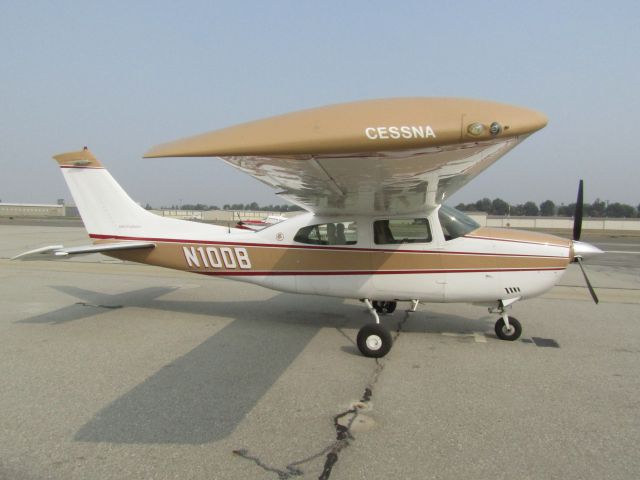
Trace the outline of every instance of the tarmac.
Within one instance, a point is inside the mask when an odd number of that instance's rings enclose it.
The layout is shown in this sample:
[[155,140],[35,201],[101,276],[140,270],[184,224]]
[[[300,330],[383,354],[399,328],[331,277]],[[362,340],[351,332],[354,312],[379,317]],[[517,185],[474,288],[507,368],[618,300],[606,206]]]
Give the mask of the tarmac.
[[492,332],[496,316],[477,306],[426,304],[410,315],[400,303],[397,312],[382,319],[396,336],[393,350],[380,361],[362,357],[355,346],[356,331],[371,318],[358,301],[277,293],[257,286],[118,261],[97,255],[62,261],[10,262],[10,256],[42,245],[89,243],[83,228],[69,224],[22,225],[4,221],[0,233],[0,479],[281,479],[292,478],[355,479],[639,479],[640,473],[640,237],[594,235],[583,238],[609,252],[585,264],[601,304],[592,303],[578,267],[573,264],[558,286],[542,297],[517,303],[512,312],[523,324],[523,337],[517,342],[499,341]]

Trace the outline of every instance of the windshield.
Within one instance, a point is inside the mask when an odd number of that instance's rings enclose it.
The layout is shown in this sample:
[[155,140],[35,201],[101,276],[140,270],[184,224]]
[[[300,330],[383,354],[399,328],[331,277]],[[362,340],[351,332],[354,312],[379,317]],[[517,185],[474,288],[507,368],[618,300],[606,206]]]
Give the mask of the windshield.
[[439,219],[444,236],[447,241],[460,237],[480,227],[480,225],[472,219],[463,213],[451,207],[442,204],[438,212]]

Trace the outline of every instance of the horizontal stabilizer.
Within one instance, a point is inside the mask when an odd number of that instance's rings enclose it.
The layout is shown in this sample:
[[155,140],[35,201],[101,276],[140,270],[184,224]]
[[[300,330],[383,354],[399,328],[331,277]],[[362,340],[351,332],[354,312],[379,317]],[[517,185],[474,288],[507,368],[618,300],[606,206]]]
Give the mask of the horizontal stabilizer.
[[149,242],[118,242],[116,243],[108,243],[71,247],[66,248],[62,245],[47,246],[22,253],[12,258],[11,260],[32,260],[61,259],[73,255],[100,253],[116,251],[122,251],[138,249],[154,248],[156,244]]

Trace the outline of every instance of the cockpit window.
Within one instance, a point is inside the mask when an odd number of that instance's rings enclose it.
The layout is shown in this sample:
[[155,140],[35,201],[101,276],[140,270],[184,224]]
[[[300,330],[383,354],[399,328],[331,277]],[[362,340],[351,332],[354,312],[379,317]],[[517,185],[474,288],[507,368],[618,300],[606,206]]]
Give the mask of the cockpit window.
[[294,241],[301,243],[317,245],[352,245],[357,243],[357,226],[355,221],[345,221],[341,222],[329,223],[307,226],[301,228],[294,237]]
[[461,212],[449,206],[442,205],[438,212],[439,219],[445,240],[449,241],[464,235],[480,227],[479,224],[469,217]]
[[411,218],[407,219],[399,219],[377,220],[373,222],[375,244],[393,244],[416,243],[427,243],[432,241],[431,231],[427,219],[423,218]]

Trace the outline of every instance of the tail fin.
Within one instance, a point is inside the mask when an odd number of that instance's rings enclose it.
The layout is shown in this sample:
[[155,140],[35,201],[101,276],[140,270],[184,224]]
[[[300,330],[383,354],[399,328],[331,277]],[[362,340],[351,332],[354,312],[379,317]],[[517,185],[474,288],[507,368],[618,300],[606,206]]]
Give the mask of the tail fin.
[[178,231],[185,238],[227,233],[227,228],[161,217],[149,212],[133,201],[91,152],[85,146],[84,150],[60,154],[53,157],[58,163],[78,209],[84,224],[90,236],[96,238],[115,237],[137,238],[146,237],[170,237]]
[[125,226],[142,226],[151,214],[134,202],[86,147],[80,151],[61,154],[53,157],[59,164],[65,180],[68,186],[87,230],[91,234],[115,234]]

